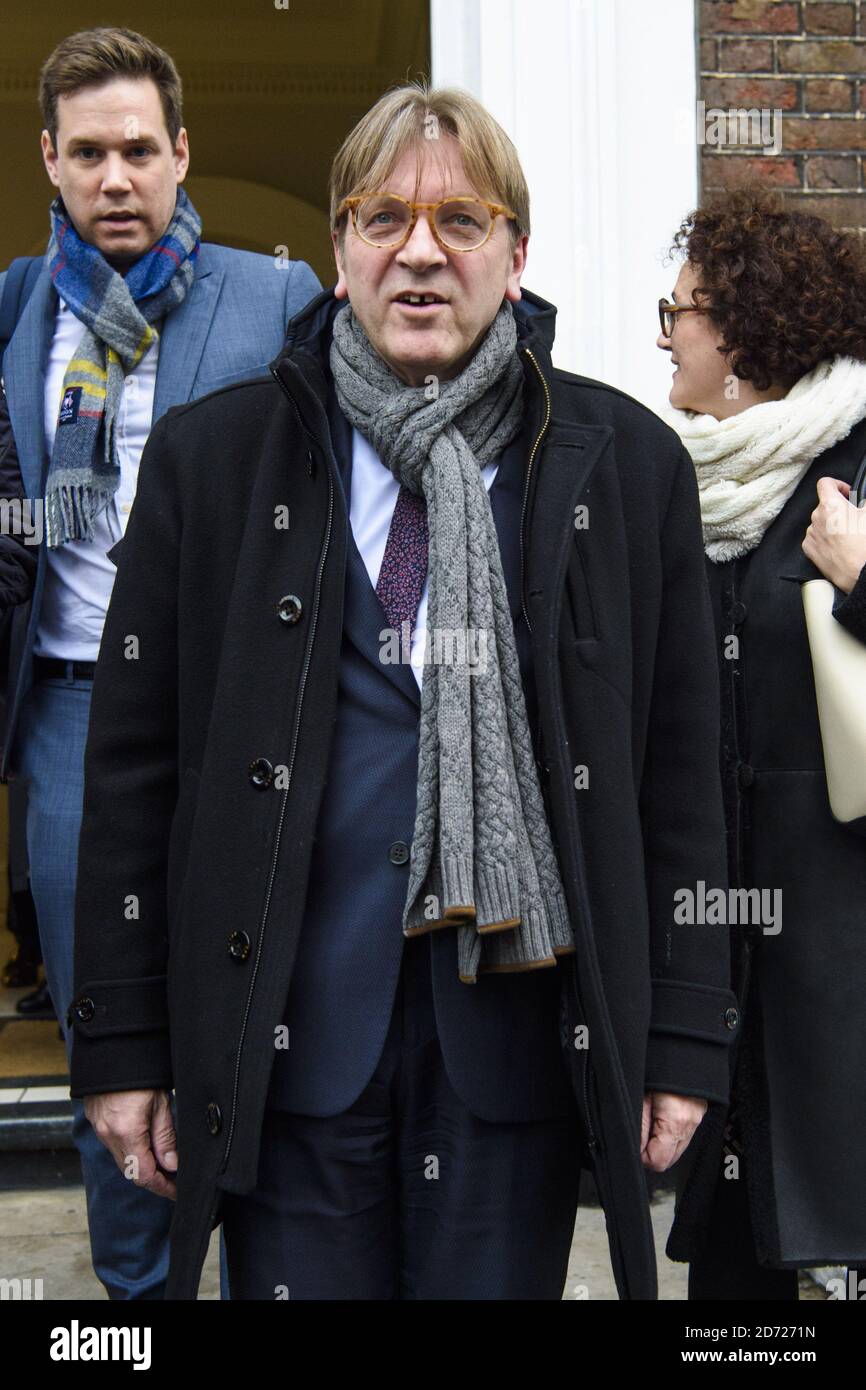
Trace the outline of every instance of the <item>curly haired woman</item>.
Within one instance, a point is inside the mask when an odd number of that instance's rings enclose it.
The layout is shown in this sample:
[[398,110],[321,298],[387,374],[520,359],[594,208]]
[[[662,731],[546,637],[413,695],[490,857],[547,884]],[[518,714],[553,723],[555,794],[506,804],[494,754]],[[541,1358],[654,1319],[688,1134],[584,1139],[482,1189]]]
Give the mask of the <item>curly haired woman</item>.
[[668,418],[692,456],[698,478],[709,579],[717,626],[722,700],[720,755],[725,792],[731,888],[766,890],[738,897],[737,921],[730,921],[733,981],[745,1013],[728,1114],[708,1113],[680,1187],[668,1254],[690,1261],[689,1296],[694,1299],[797,1299],[799,1267],[866,1265],[866,842],[831,815],[800,584],[823,573],[838,587],[835,618],[866,643],[866,519],[847,498],[866,447],[866,263],[858,238],[752,191],[740,190],[686,218],[673,243],[685,256],[670,304],[661,303],[659,344],[675,365]]

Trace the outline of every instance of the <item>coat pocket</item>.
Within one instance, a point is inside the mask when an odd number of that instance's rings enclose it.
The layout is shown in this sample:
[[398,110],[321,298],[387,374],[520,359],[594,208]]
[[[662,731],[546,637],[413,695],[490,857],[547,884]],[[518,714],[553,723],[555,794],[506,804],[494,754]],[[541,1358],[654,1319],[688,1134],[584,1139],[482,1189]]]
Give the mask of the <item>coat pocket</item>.
[[596,616],[585,568],[585,561],[578,543],[574,548],[567,567],[565,583],[565,602],[570,628],[570,634],[574,642],[596,642],[599,638]]

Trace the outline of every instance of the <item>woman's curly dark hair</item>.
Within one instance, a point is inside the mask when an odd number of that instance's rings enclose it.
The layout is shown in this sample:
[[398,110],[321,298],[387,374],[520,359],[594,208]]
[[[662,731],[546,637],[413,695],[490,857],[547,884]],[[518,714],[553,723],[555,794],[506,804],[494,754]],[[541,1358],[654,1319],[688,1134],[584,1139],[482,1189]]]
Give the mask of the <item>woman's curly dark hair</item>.
[[699,280],[693,301],[705,309],[723,337],[720,352],[731,354],[732,373],[761,391],[780,383],[786,390],[823,360],[843,354],[866,362],[866,252],[855,234],[842,232],[820,216],[786,209],[780,197],[751,187],[732,190],[688,215],[677,233],[670,251],[683,251]]

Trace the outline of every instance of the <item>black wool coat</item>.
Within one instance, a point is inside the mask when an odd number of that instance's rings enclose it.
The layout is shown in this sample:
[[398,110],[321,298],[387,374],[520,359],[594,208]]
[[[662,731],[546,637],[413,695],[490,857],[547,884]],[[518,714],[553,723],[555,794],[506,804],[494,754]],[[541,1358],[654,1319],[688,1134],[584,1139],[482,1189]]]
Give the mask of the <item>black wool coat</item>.
[[[142,457],[137,494],[123,542],[93,688],[78,869],[72,1095],[143,1087],[176,1088],[180,1169],[167,1298],[193,1298],[222,1192],[247,1193],[256,1183],[263,1105],[302,920],[307,877],[336,704],[348,527],[325,415],[328,344],[336,300],[326,291],[291,322],[286,347],[268,375],[172,410],[155,426]],[[519,345],[534,440],[527,460],[522,537],[524,615],[531,631],[541,733],[540,774],[577,946],[561,995],[561,1034],[607,1214],[613,1265],[622,1297],[655,1298],[655,1263],[639,1144],[641,1101],[646,1087],[727,1102],[728,1047],[737,1027],[725,932],[674,923],[674,894],[684,883],[724,881],[724,822],[716,752],[719,702],[694,471],[677,437],[648,410],[613,389],[552,368],[553,307],[527,293],[518,309]],[[588,1026],[589,1048],[573,1046],[579,1024]],[[576,527],[576,507],[588,507],[588,526]]]
[[[817,480],[825,475],[851,483],[866,450],[866,418],[847,437],[817,457],[755,550],[738,559],[708,566],[717,629],[722,701],[720,756],[726,805],[731,885],[778,892],[781,911],[774,923],[737,922],[732,929],[733,978],[743,1012],[743,1030],[730,1059],[736,1070],[732,1095],[730,1155],[741,1158],[738,1180],[746,1180],[757,1259],[765,1265],[782,1268],[866,1263],[866,1081],[863,1064],[866,1057],[866,839],[833,819],[829,804],[811,662],[801,592],[802,580],[822,577],[802,552],[802,542],[817,500]],[[705,1244],[725,1142],[719,1111],[703,1124],[689,1155],[668,1252],[675,1259],[696,1258]],[[866,643],[866,568],[849,596],[838,595],[833,614],[857,639]]]

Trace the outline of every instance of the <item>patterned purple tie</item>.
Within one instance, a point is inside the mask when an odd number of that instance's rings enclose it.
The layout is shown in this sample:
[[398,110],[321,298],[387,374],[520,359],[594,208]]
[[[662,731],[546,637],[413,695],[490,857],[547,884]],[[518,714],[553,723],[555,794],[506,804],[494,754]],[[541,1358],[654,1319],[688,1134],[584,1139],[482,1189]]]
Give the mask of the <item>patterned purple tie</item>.
[[423,496],[401,485],[391,522],[376,589],[390,625],[398,633],[402,632],[401,623],[408,620],[411,632],[414,627],[427,573],[428,561],[428,534],[426,502]]

